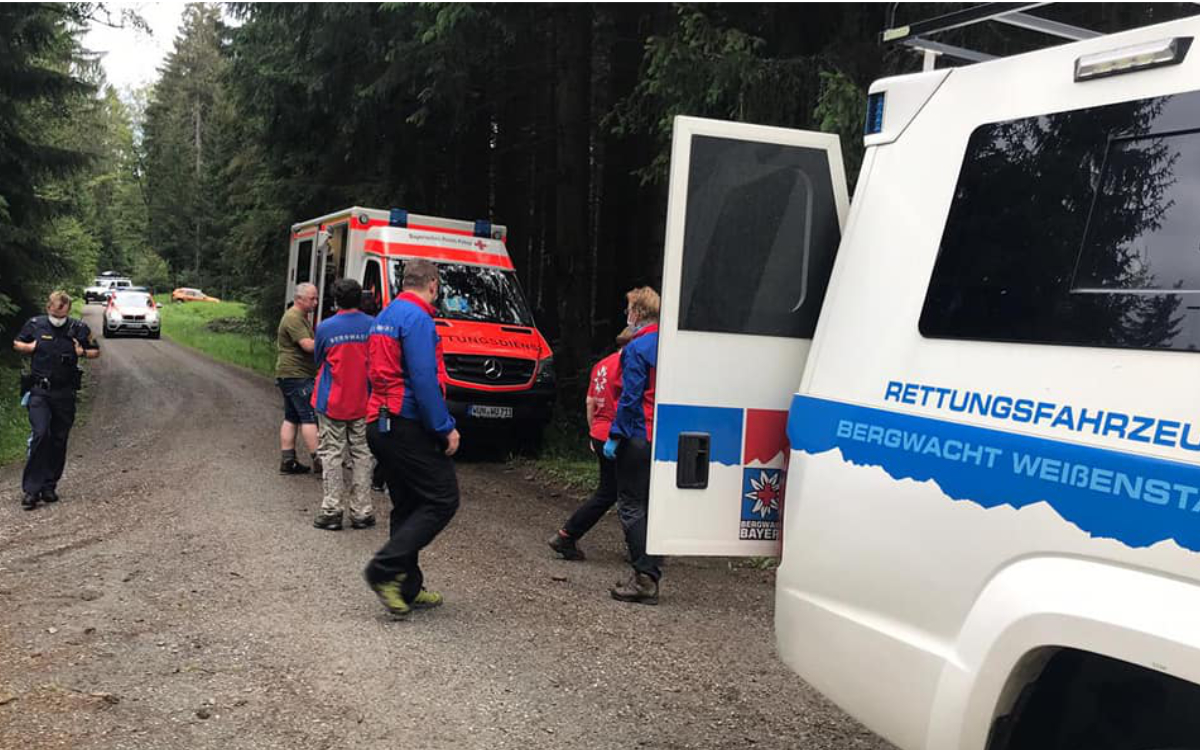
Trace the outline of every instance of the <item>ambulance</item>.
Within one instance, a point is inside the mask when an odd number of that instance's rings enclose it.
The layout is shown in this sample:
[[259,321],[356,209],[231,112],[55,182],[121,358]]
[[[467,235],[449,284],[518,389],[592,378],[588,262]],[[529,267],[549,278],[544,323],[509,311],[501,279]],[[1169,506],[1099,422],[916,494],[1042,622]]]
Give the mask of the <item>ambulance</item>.
[[[864,159],[852,204],[848,200],[838,139],[831,135],[687,118],[675,120],[666,240],[648,542],[650,552],[667,555],[778,555],[774,626],[779,656],[803,678],[901,750],[963,750],[1200,748],[1200,48],[1200,19],[1185,19],[1104,36],[1020,12],[1007,20],[1055,29],[1078,41],[1025,54],[880,80],[869,89]],[[891,32],[929,54],[958,53],[912,27]],[[994,17],[1021,4],[990,4],[979,13]]]
[[552,350],[536,325],[506,248],[507,227],[486,221],[466,221],[412,214],[404,210],[353,207],[294,224],[291,228],[285,306],[291,304],[297,284],[313,283],[320,293],[315,325],[336,312],[330,291],[336,278],[356,278],[382,309],[401,292],[404,264],[413,258],[434,261],[440,270],[441,290],[435,322],[442,341],[447,375],[447,401],[451,412],[466,433],[490,425],[502,428],[501,433],[534,443],[549,420],[557,392]]

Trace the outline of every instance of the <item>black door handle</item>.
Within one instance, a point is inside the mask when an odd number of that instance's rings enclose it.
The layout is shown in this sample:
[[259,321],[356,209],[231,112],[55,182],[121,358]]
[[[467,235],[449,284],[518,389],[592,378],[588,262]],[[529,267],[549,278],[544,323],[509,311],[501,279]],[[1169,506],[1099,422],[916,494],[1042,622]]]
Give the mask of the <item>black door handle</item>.
[[710,437],[709,433],[679,432],[677,471],[676,478],[677,489],[706,489],[708,485],[710,454]]

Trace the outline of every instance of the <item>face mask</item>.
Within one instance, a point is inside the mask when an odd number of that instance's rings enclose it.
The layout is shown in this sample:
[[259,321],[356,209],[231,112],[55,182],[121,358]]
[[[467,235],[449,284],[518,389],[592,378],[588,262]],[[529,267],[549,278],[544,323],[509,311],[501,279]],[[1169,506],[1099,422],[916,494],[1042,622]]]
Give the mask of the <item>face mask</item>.
[[63,326],[67,322],[67,318],[63,317],[48,316],[51,325],[57,328]]

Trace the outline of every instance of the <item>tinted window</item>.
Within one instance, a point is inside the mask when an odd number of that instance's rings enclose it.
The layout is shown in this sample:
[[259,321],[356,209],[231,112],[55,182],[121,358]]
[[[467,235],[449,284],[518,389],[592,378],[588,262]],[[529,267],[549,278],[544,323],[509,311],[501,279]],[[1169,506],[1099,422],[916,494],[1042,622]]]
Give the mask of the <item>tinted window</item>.
[[312,247],[313,243],[312,240],[304,240],[298,244],[298,256],[296,278],[296,284],[311,282]]
[[364,293],[369,294],[374,301],[376,310],[381,306],[383,297],[382,292],[382,278],[380,268],[378,261],[372,260],[368,260],[365,265],[362,286]]
[[823,150],[698,136],[692,138],[684,243],[679,329],[808,338],[813,333],[840,236],[827,155]]
[[[438,263],[440,277],[439,318],[469,320],[533,327],[534,323],[518,284],[515,273],[494,268],[461,264]],[[392,297],[400,293],[403,276],[403,260],[392,260]]]
[[1200,165],[1200,92],[1052,114],[980,126],[969,140],[921,318],[920,329],[925,336],[1137,348],[1195,349],[1200,343]]

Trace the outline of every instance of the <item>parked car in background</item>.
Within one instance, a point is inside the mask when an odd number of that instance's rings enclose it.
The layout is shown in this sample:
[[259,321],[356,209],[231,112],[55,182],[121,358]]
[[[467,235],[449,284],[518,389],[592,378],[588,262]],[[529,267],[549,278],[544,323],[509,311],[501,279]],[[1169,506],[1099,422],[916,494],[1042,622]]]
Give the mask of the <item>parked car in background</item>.
[[104,314],[103,334],[106,338],[122,333],[131,333],[144,334],[153,339],[159,338],[161,333],[161,322],[157,304],[151,294],[144,292],[122,291],[115,291],[108,301]]
[[105,302],[112,290],[125,289],[132,287],[132,282],[129,278],[104,275],[93,278],[93,285],[85,288],[84,293],[85,303],[98,302]]
[[189,302],[220,302],[220,299],[204,294],[200,289],[190,288],[178,288],[173,291],[171,296],[172,302],[178,303]]

